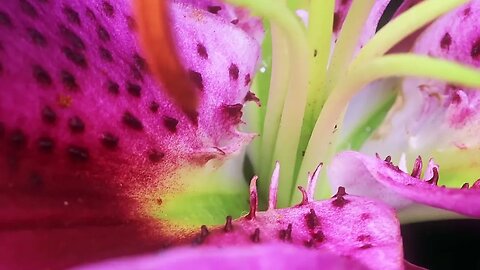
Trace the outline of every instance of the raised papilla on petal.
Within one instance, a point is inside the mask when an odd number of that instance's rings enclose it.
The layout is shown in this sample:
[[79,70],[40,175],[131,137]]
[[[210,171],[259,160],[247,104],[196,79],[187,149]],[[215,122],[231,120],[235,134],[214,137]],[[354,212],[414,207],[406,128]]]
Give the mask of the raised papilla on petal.
[[268,211],[258,212],[257,207],[256,176],[252,181],[250,187],[250,213],[236,220],[228,216],[224,225],[212,227],[202,226],[199,233],[194,236],[193,245],[206,246],[213,246],[227,248],[234,246],[250,246],[287,243],[292,245],[311,248],[322,252],[326,251],[338,255],[354,259],[370,269],[403,269],[403,253],[398,221],[393,210],[382,202],[360,197],[348,195],[341,186],[336,194],[330,200],[314,201],[313,194],[320,167],[310,176],[307,191],[300,187],[300,191],[304,194],[303,201],[298,205],[283,209],[275,209],[278,174],[278,165],[272,178]]
[[480,217],[480,191],[477,187],[478,181],[470,187],[467,183],[460,188],[450,188],[438,185],[439,177],[439,168],[434,162],[430,162],[424,173],[424,178],[421,178],[422,172],[422,161],[420,157],[416,159],[411,175],[403,171],[396,166],[392,164],[389,157],[385,160],[376,157],[372,157],[356,152],[347,151],[339,154],[335,157],[329,170],[329,177],[332,185],[332,189],[340,186],[344,186],[348,188],[352,194],[371,197],[385,201],[397,209],[402,209],[414,203],[423,204],[434,207],[451,211],[468,216],[475,217]]

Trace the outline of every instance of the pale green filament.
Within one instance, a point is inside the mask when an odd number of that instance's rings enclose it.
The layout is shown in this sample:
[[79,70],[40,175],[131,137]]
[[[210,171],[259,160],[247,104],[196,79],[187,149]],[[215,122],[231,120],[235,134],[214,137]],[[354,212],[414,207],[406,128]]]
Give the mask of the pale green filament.
[[[308,146],[302,166],[299,172],[299,184],[303,183],[302,176],[306,176],[309,169],[313,168],[321,161],[329,162],[332,155],[335,126],[341,128],[343,114],[350,99],[362,89],[367,84],[381,78],[403,76],[410,76],[425,77],[441,80],[455,84],[475,88],[480,88],[480,75],[478,70],[449,61],[411,54],[393,54],[374,59],[360,67],[358,66],[351,67],[348,73],[348,80],[342,80],[336,87],[327,101],[319,117]],[[318,190],[321,197],[329,196],[328,183],[322,181]],[[294,193],[292,201],[298,200],[298,195]]]
[[[297,174],[302,161],[304,152],[307,146],[316,121],[331,90],[340,75],[345,72],[356,48],[362,28],[365,24],[375,0],[365,0],[363,1],[354,1],[344,22],[335,47],[328,70],[327,67],[330,55],[330,47],[332,35],[328,35],[329,39],[323,41],[324,48],[320,47],[318,53],[322,53],[321,57],[325,57],[320,61],[326,65],[321,67],[313,65],[310,76],[309,94],[305,114],[303,121],[300,143],[297,153],[295,173]],[[316,16],[324,16],[332,18],[331,23],[333,24],[333,13],[334,9],[327,4],[323,13]],[[317,22],[314,20],[315,14],[310,15],[309,33],[315,31]],[[321,9],[324,1],[312,1],[312,8]],[[323,22],[323,27],[318,30],[323,30],[332,33],[332,25],[326,29],[327,22]],[[295,185],[293,185],[290,190],[295,193]],[[332,14],[327,14],[328,10]]]
[[[298,20],[282,1],[266,0],[262,1],[250,0],[228,0],[228,2],[249,8],[254,13],[270,20],[272,24],[272,37],[275,42],[273,46],[272,73],[271,89],[262,137],[261,154],[261,177],[266,181],[260,181],[260,187],[265,186],[273,165],[273,159],[278,160],[284,165],[279,190],[279,205],[287,205],[289,201],[290,185],[284,184],[287,175],[293,176],[295,156],[287,153],[296,153],[300,138],[301,122],[297,119],[302,119],[305,107],[309,64],[308,59],[308,45],[304,29]],[[279,51],[275,48],[277,40],[287,43],[288,50],[284,52],[282,46]],[[287,61],[275,62],[281,59],[289,59]],[[284,40],[276,38],[282,36],[286,38]],[[277,55],[281,56],[275,59]]]

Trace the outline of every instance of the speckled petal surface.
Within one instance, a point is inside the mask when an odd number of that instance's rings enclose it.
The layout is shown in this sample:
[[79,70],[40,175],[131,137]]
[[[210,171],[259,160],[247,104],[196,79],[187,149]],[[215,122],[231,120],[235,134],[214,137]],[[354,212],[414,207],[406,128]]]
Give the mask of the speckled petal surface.
[[204,270],[221,268],[227,270],[244,270],[242,269],[267,270],[273,269],[282,270],[312,270],[316,269],[359,270],[368,269],[360,264],[355,260],[335,255],[325,251],[321,252],[300,247],[296,247],[285,244],[271,244],[251,247],[233,247],[220,249],[215,247],[193,248],[181,248],[161,253],[134,258],[125,258],[112,261],[84,267],[76,268],[76,270],[100,270],[115,269],[119,270],[126,269],[148,270],[167,269],[189,269]]
[[[40,269],[35,263],[49,264],[47,253],[57,254],[49,259],[65,258],[55,263],[52,269],[92,259],[130,253],[135,249],[158,248],[163,236],[150,234],[166,228],[155,222],[143,212],[142,205],[146,200],[156,202],[158,194],[169,192],[182,182],[175,180],[178,169],[192,169],[213,159],[222,160],[240,149],[253,136],[238,131],[237,126],[241,123],[242,108],[258,58],[258,43],[235,25],[221,17],[183,3],[172,3],[170,10],[178,51],[200,95],[197,126],[162,92],[162,86],[151,77],[137,42],[130,1],[21,1],[2,1],[0,8],[0,199],[2,206],[0,216],[0,240],[12,244],[0,247],[2,265],[10,269]],[[102,246],[107,251],[101,252],[88,250],[90,245]],[[38,256],[31,260],[20,260],[23,255],[34,253]],[[122,245],[122,240],[132,239],[137,245]],[[102,237],[101,231],[113,232],[107,237]]]
[[[354,196],[347,195],[344,189],[340,188],[338,193],[331,200],[317,201],[310,201],[305,197],[303,202],[299,205],[283,209],[270,209],[264,212],[256,212],[256,207],[252,207],[249,214],[234,221],[228,218],[224,226],[211,228],[202,227],[193,243],[202,246],[228,247],[233,246],[251,246],[275,243],[287,243],[298,246],[321,250],[326,250],[335,254],[355,259],[370,269],[403,269],[403,259],[402,242],[399,229],[399,224],[394,212],[391,208],[381,202]],[[252,191],[251,196],[251,205],[255,205],[256,191]]]
[[[449,188],[438,186],[439,172],[438,166],[431,162],[424,173],[427,178],[423,179],[412,176],[392,164],[389,160],[385,161],[376,157],[369,156],[356,152],[351,152],[347,151],[339,154],[335,157],[329,170],[329,177],[332,184],[332,189],[338,186],[346,186],[353,194],[381,199],[396,208],[401,209],[413,203],[423,204],[451,211],[468,216],[480,218],[480,191],[474,187],[470,188]],[[421,172],[421,160],[417,159],[417,163],[411,175],[420,176]],[[350,170],[344,170],[347,166]]]

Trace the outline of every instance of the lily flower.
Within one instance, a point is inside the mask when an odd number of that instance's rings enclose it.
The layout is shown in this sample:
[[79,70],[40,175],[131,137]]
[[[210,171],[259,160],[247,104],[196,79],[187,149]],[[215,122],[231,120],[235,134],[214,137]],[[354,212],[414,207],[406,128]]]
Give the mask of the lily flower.
[[[201,245],[197,248],[185,247],[163,253],[90,266],[107,269],[121,265],[149,269],[157,267],[211,268],[221,259],[236,267],[277,266],[330,265],[374,269],[402,269],[408,266],[404,261],[398,221],[392,208],[380,201],[348,194],[356,185],[338,186],[332,199],[315,201],[329,192],[326,180],[316,189],[317,178],[321,176],[320,161],[330,162],[334,152],[336,131],[342,129],[343,113],[352,97],[372,81],[390,76],[424,76],[468,87],[480,87],[478,72],[471,68],[441,60],[407,54],[383,55],[404,38],[466,1],[424,1],[400,15],[375,34],[378,23],[390,1],[310,1],[307,30],[284,3],[277,1],[228,0],[242,9],[217,1],[169,1],[167,10],[170,33],[164,43],[155,43],[158,39],[149,39],[148,22],[158,18],[146,8],[134,19],[132,3],[128,1],[90,0],[86,1],[20,0],[0,4],[0,178],[2,210],[0,214],[0,263],[6,269],[61,269],[113,258],[146,253],[179,245]],[[450,191],[415,183],[387,161],[370,161],[361,155],[362,164],[387,191],[417,202],[478,217],[478,206],[463,207],[458,201],[478,202],[477,190]],[[253,87],[262,103],[261,109],[248,108],[246,120],[250,133],[237,129],[242,122],[244,102],[258,99],[249,90],[257,68],[263,31],[259,21],[250,17],[251,12],[270,22],[272,48],[269,66],[268,37],[263,49],[266,72],[258,75]],[[247,152],[253,169],[260,177],[258,193],[254,177],[250,185],[250,212],[238,219],[247,199],[239,163],[222,165],[255,138],[254,132],[260,135]],[[284,261],[274,261],[266,255],[274,251],[285,255]],[[340,156],[343,173],[354,162]],[[438,168],[433,162],[429,169],[434,183]],[[293,192],[307,178],[307,189]],[[258,201],[269,208],[264,212],[257,211]],[[287,260],[301,255],[306,261]],[[416,169],[414,179],[419,177],[421,169]],[[443,200],[457,196],[451,203]],[[273,173],[272,181],[263,181]],[[414,2],[406,1],[402,9]],[[306,172],[317,167],[313,174]]]
[[[400,169],[386,162],[352,152],[346,152],[337,156],[331,166],[329,174],[333,189],[338,185],[349,187],[352,194],[373,196],[388,202],[397,209],[402,220],[411,222],[432,219],[458,217],[455,213],[468,216],[479,217],[477,206],[480,195],[476,189],[479,185],[476,153],[478,145],[478,138],[475,134],[478,127],[476,107],[478,94],[475,87],[465,87],[437,80],[414,77],[409,77],[399,80],[392,80],[388,83],[400,90],[400,95],[383,115],[387,114],[385,120],[370,130],[371,137],[355,148],[372,156],[376,152],[384,156],[389,155],[391,160],[398,161]],[[402,45],[417,54],[457,61],[478,69],[477,53],[478,47],[476,23],[471,17],[478,13],[478,1],[470,1],[437,20]],[[428,166],[422,175],[422,157],[434,157],[428,161]],[[425,209],[424,204],[447,210],[447,212],[429,208]],[[351,169],[348,176],[343,169],[347,163]],[[407,164],[411,164],[411,175],[408,175]],[[350,113],[359,113],[359,108],[353,108]],[[377,167],[371,171],[373,163],[384,168]],[[365,102],[360,100],[354,105],[359,106]],[[352,178],[352,173],[358,177]],[[397,189],[403,186],[402,191]]]

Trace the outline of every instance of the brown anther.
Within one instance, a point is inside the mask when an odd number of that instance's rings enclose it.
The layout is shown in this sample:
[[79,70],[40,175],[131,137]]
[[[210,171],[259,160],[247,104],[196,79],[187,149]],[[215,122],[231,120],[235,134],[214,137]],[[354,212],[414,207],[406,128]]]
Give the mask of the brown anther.
[[391,163],[391,156],[387,156],[384,161],[388,163]]
[[461,187],[461,189],[468,189],[469,187],[469,183],[464,183]]
[[233,231],[232,217],[231,216],[227,216],[226,218],[226,222],[224,228],[224,232],[229,232]]

